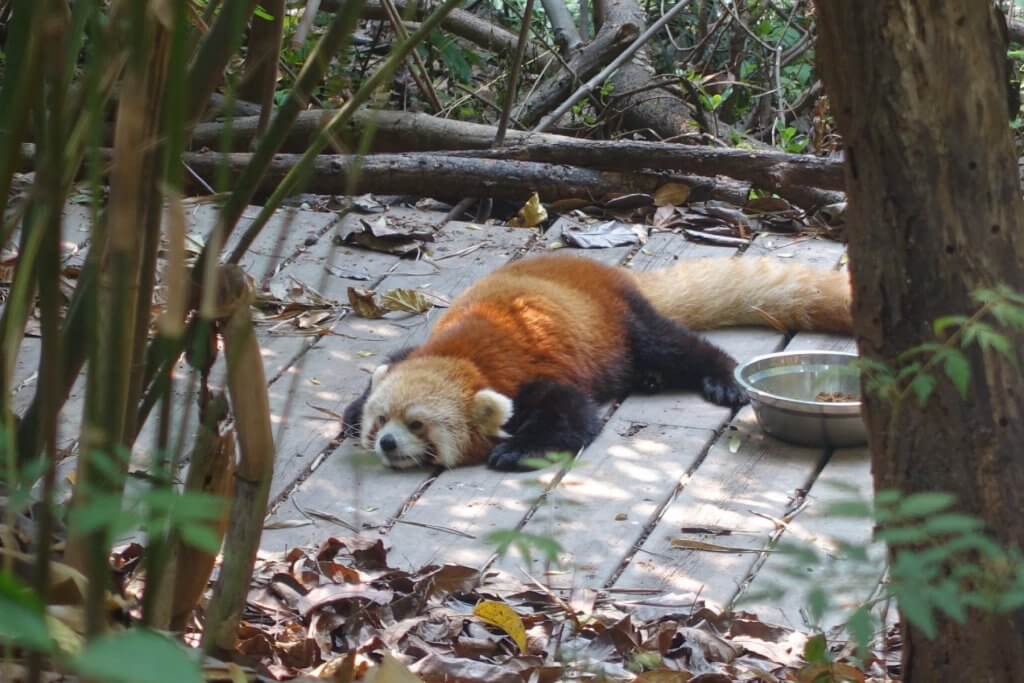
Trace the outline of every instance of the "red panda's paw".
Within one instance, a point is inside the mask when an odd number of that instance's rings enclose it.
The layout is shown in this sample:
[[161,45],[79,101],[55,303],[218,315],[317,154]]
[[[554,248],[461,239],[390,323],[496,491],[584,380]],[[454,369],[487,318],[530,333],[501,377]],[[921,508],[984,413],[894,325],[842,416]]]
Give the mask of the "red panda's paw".
[[708,376],[704,378],[702,384],[702,394],[705,399],[714,404],[732,408],[736,408],[749,403],[749,398],[744,390],[731,376],[725,379]]
[[537,454],[521,450],[513,443],[509,441],[505,441],[498,444],[490,453],[487,461],[488,467],[496,470],[505,471],[529,471],[536,468],[528,466],[524,461]]

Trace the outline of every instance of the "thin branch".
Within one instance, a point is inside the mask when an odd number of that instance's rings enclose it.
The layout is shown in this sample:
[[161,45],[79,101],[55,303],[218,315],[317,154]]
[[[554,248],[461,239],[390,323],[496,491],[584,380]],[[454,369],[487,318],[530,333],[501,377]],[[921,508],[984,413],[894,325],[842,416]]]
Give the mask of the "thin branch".
[[577,89],[566,101],[550,114],[542,119],[532,130],[536,132],[541,132],[546,130],[554,124],[578,102],[594,90],[617,69],[631,59],[644,45],[690,3],[686,1],[681,1],[645,31],[628,47],[604,69]]

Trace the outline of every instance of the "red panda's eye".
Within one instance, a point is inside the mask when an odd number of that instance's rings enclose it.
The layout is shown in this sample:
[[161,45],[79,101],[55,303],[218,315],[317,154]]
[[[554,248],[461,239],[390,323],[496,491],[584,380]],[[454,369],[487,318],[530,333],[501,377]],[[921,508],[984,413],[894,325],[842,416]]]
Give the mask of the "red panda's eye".
[[376,423],[378,427],[382,427],[387,421],[387,420],[386,416],[382,415],[377,418]]
[[414,420],[409,423],[408,426],[411,431],[417,431],[421,430],[424,426],[422,422],[418,420]]

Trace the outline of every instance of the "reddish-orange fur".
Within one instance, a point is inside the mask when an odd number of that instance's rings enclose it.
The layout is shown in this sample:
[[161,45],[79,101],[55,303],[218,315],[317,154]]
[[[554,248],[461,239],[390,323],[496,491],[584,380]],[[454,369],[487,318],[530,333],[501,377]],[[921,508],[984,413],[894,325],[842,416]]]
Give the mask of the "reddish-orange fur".
[[637,388],[662,387],[678,390],[698,390],[709,401],[734,407],[746,399],[732,377],[734,362],[727,354],[688,329],[759,323],[787,329],[850,331],[850,290],[846,274],[765,259],[720,258],[680,263],[666,270],[636,272],[573,256],[547,255],[511,263],[477,282],[454,301],[423,345],[378,368],[370,387],[346,411],[347,424],[360,424],[362,446],[374,449],[390,466],[402,468],[433,462],[450,467],[486,459],[492,467],[513,468],[529,454],[583,447],[598,431],[597,404]]
[[623,296],[627,289],[636,289],[628,273],[587,259],[551,255],[516,262],[478,283],[462,295],[438,322],[429,340],[409,357],[450,356],[468,359],[479,369],[481,375],[473,390],[487,386],[512,397],[525,380],[547,379],[573,384],[589,392],[599,389],[595,384],[611,368],[625,363],[626,305]]

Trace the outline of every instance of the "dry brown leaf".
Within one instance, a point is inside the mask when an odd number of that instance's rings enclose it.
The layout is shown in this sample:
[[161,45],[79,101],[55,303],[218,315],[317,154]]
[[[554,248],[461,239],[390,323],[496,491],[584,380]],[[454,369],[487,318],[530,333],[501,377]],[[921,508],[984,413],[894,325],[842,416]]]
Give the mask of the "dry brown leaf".
[[371,319],[377,319],[382,317],[386,314],[387,310],[378,304],[372,291],[364,288],[359,288],[349,287],[347,289],[348,301],[354,312],[361,317]]
[[389,311],[399,311],[415,313],[423,313],[431,309],[434,304],[419,290],[399,288],[388,291],[381,296],[382,307]]
[[823,680],[832,683],[864,683],[866,679],[864,673],[849,665],[833,662],[818,662],[804,667],[796,676],[799,683],[816,683]]
[[663,670],[661,671],[650,671],[641,673],[634,679],[635,683],[687,683],[694,677],[688,672]]
[[686,184],[680,183],[667,183],[658,188],[654,195],[654,204],[659,207],[676,206],[684,204],[688,198],[690,193],[690,188]]
[[314,589],[300,599],[298,606],[303,616],[307,616],[315,610],[326,605],[349,600],[366,600],[378,604],[388,604],[394,597],[393,591],[373,588],[366,584],[330,584]]

